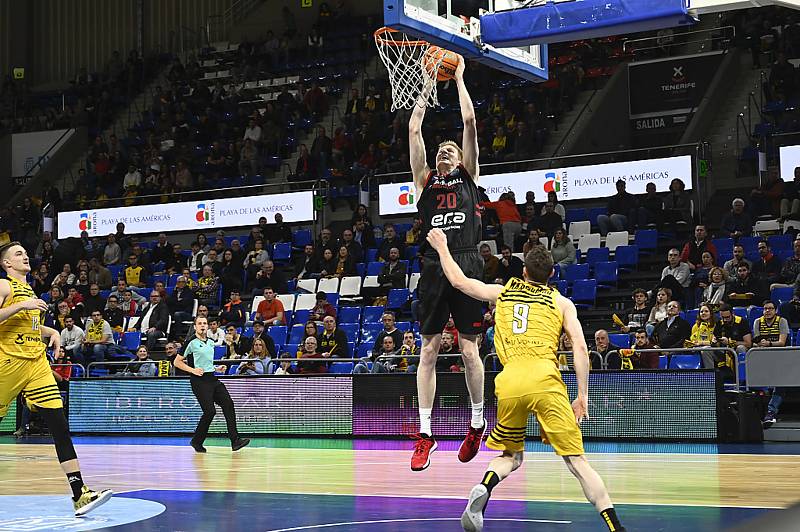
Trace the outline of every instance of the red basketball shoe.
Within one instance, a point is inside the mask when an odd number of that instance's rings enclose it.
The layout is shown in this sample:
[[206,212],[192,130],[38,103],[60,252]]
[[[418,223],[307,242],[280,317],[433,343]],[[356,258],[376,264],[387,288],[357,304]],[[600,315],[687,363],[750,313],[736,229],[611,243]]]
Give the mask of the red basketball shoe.
[[416,441],[411,461],[411,467],[412,471],[421,471],[429,467],[431,454],[437,449],[438,445],[436,441],[432,436],[427,436],[419,433],[412,436]]
[[462,463],[470,462],[477,454],[479,452],[482,439],[487,426],[486,420],[484,419],[482,428],[477,429],[470,426],[469,430],[459,449],[458,458]]

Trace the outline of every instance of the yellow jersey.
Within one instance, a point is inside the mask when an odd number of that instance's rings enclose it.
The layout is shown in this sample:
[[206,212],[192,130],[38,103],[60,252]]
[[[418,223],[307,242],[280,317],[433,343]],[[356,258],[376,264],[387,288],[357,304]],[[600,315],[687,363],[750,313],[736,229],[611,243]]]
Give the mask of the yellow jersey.
[[563,323],[563,314],[557,303],[558,291],[552,287],[512,278],[507,283],[498,297],[495,314],[495,347],[499,358],[504,367],[502,378],[498,376],[507,392],[518,394],[563,391],[564,386],[558,366],[557,352]]
[[[36,359],[45,355],[46,347],[42,339],[41,332],[42,316],[39,310],[21,310],[0,324],[0,350],[4,354],[18,358],[31,359]],[[7,308],[13,304],[37,297],[29,285],[9,277],[7,280],[10,284],[11,292],[5,299],[1,308]]]

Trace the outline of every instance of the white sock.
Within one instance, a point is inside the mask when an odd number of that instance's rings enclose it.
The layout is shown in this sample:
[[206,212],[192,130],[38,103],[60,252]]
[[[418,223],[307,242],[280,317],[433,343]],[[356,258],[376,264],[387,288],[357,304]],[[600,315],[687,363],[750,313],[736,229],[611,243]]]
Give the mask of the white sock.
[[432,436],[431,422],[432,414],[432,408],[419,408],[420,422],[420,433]]
[[484,425],[484,419],[483,412],[484,406],[482,402],[480,403],[472,403],[471,408],[472,412],[471,423],[471,428],[482,428]]

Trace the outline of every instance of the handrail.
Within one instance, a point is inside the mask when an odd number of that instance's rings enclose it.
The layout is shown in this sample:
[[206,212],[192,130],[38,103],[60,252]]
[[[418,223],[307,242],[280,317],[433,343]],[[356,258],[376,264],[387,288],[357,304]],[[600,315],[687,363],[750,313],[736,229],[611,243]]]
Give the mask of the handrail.
[[46,158],[47,156],[61,141],[66,136],[71,132],[77,132],[77,128],[67,128],[62,134],[46,151],[43,155],[39,156],[39,158],[32,167],[28,169],[24,175],[14,179],[24,179],[30,177],[31,172],[37,167],[44,167],[42,163]]
[[766,117],[761,106],[756,102],[755,95],[752,90],[748,95],[748,124],[749,130],[752,134],[751,110],[754,103],[759,116],[763,121]]
[[[69,363],[64,364],[54,363],[50,364],[51,369],[52,368],[59,367],[78,367],[83,371],[83,375],[86,376],[86,368],[82,365],[77,363],[73,363],[71,362]],[[81,377],[76,377],[71,375],[70,379],[75,378],[79,378]]]
[[585,112],[596,95],[600,91],[597,89],[595,89],[590,96],[578,115],[573,121],[568,131],[563,136],[561,141],[552,153],[552,157],[556,157],[558,153],[569,138],[575,128],[583,116]]
[[[730,38],[735,38],[736,34],[736,26],[721,26],[721,27],[683,32],[671,35],[673,37],[691,35],[695,34],[715,32],[716,31],[730,29],[734,31]],[[652,36],[642,38],[623,41],[623,52],[626,52],[629,44],[640,42],[656,40],[664,38],[664,36]],[[676,43],[672,43],[666,46],[667,47],[689,44],[696,42],[703,42],[706,40],[702,40],[698,41],[693,41]],[[639,48],[633,51],[652,49],[656,48],[658,49],[665,48],[665,46],[654,46],[656,47]],[[723,39],[726,37],[719,37],[716,39]],[[715,38],[712,36],[712,43]]]
[[[707,346],[699,346],[691,348],[670,348],[648,349],[639,349],[631,348],[637,353],[655,353],[664,354],[668,357],[667,366],[671,360],[672,354],[691,353],[691,354],[705,351],[709,351],[730,353],[734,361],[734,366],[736,389],[740,389],[739,372],[739,365],[737,352],[733,349],[729,347]],[[607,358],[613,353],[619,354],[618,350],[607,352],[603,365],[607,367]]]
[[[588,353],[592,358],[596,358],[600,361],[602,369],[606,369],[604,366],[605,362],[602,356],[597,351],[593,350],[589,350]],[[486,355],[483,359],[484,368],[485,368],[489,359],[495,357],[499,359],[497,352],[491,352]],[[564,355],[570,355],[574,357],[574,351],[565,351],[559,350],[555,352],[557,356]]]
[[[190,197],[199,194],[218,193],[225,192],[229,193],[233,190],[240,191],[259,188],[272,187],[285,187],[289,184],[299,185],[314,184],[318,180],[305,180],[303,181],[289,183],[285,182],[275,183],[268,183],[252,185],[247,185],[236,187],[209,189],[186,191],[188,192],[176,192],[165,195],[169,197],[177,196]],[[104,199],[99,199],[91,200],[95,203],[108,203],[132,200],[137,201],[143,199],[160,198],[166,194],[151,194],[129,197],[119,197]],[[214,199],[212,198],[203,198],[206,199]]]
[[337,113],[341,121],[342,116],[341,111],[337,105],[330,106],[331,116],[331,126],[329,131],[331,135],[332,135],[336,126],[336,122],[335,121]]

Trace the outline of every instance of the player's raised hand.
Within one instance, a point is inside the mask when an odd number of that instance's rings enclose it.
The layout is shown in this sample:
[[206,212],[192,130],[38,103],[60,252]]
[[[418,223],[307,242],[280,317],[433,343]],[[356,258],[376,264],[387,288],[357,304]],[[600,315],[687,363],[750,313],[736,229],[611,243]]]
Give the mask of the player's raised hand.
[[41,299],[35,298],[31,298],[21,302],[20,307],[25,310],[38,310],[43,312],[48,310],[48,304]]
[[459,54],[455,54],[458,59],[458,66],[456,67],[455,76],[456,79],[462,79],[463,81],[463,77],[465,70],[465,61],[463,56]]
[[438,252],[442,252],[447,250],[447,239],[445,233],[440,229],[437,228],[430,230],[426,238],[430,245]]
[[585,395],[584,397],[579,396],[572,402],[572,406],[575,416],[576,420],[579,424],[585,419],[589,419],[588,410],[588,399]]

